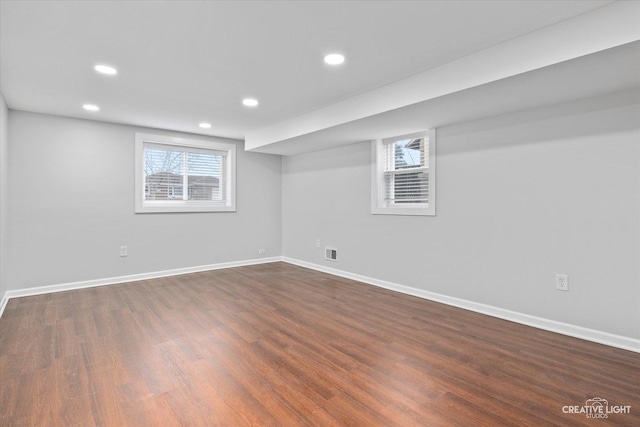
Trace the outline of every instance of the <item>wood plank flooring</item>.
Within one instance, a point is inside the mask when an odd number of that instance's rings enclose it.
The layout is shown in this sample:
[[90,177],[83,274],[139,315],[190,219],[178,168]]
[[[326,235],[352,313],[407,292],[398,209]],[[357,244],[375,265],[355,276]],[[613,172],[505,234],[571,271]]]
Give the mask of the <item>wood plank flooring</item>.
[[[275,263],[14,299],[10,301],[0,321],[0,425],[5,426],[350,426],[447,426],[640,425],[640,354],[566,337],[287,264]],[[607,399],[610,407],[631,405],[630,413],[608,414],[608,419],[588,419],[585,414],[563,414],[564,406],[581,407],[594,397]]]

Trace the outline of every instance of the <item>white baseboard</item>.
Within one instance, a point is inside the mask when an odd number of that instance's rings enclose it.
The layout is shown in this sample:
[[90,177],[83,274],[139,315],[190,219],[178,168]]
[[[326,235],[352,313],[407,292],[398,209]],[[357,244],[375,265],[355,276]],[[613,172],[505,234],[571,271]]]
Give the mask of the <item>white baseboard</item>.
[[93,280],[15,290],[6,292],[0,303],[0,318],[10,298],[15,298],[85,288],[131,282],[198,272],[283,261],[295,265],[365,283],[398,292],[476,312],[498,318],[553,332],[639,353],[640,353],[640,340],[542,318],[471,301],[435,293],[368,277],[325,266],[287,257],[272,257],[266,258],[246,260],[153,272]]
[[6,292],[4,296],[3,294],[2,300],[0,300],[0,319],[8,302],[9,297],[7,295],[8,292]]
[[368,277],[292,258],[283,257],[282,261],[292,264],[365,283],[406,294],[472,311],[498,318],[553,332],[622,349],[640,353],[640,340],[560,322],[521,313],[471,301],[435,293]]
[[160,271],[122,276],[54,285],[27,288],[16,290],[7,291],[4,296],[0,305],[0,317],[1,317],[9,299],[28,296],[58,292],[86,288],[124,283],[199,272],[235,267],[261,264],[282,261],[282,257],[271,257],[265,258],[245,260],[191,267],[182,268]]

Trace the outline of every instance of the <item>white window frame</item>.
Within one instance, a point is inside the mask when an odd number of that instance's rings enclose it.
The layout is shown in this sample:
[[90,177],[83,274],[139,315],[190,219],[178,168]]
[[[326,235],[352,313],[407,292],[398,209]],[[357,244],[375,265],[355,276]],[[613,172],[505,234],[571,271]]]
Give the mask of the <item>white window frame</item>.
[[[236,145],[231,143],[183,138],[163,135],[158,135],[143,133],[135,133],[135,213],[190,212],[227,212],[236,211]],[[157,145],[165,145],[169,148],[174,147],[181,149],[189,148],[202,150],[226,151],[226,188],[227,200],[225,205],[218,202],[198,200],[145,200],[144,151],[145,143]]]
[[[436,129],[431,129],[426,131],[417,133],[382,139],[372,141],[372,159],[371,166],[372,174],[371,199],[372,203],[371,210],[371,214],[388,215],[409,215],[432,216],[436,216]],[[428,139],[428,167],[425,172],[428,173],[429,191],[429,203],[402,204],[394,204],[385,200],[385,146],[399,140],[424,137]]]

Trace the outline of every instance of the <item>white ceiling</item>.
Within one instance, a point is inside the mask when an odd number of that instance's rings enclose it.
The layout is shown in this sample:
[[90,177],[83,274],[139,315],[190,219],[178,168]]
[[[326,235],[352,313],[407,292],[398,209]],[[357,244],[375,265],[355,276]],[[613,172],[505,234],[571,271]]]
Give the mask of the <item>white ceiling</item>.
[[[44,113],[241,139],[250,133],[256,133],[381,88],[486,49],[610,5],[608,0],[574,1],[316,1],[10,1],[0,1],[0,89],[9,108]],[[337,50],[348,57],[344,65],[333,68],[322,63],[324,54]],[[100,63],[116,66],[120,74],[110,77],[97,74],[92,67]],[[252,109],[242,106],[241,99],[248,96],[258,98],[260,106]],[[84,103],[95,103],[102,109],[95,114],[81,109]],[[212,128],[205,131],[197,126],[202,121],[211,122]]]

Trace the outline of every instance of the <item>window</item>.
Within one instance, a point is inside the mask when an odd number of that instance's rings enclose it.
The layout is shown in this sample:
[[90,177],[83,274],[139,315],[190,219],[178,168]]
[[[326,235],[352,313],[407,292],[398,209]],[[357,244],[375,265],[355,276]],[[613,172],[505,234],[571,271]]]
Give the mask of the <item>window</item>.
[[372,146],[372,214],[409,215],[435,215],[435,129],[426,132],[373,141]]
[[172,212],[200,212],[235,211],[235,144],[136,133],[135,157],[136,155],[136,198],[135,213]]

